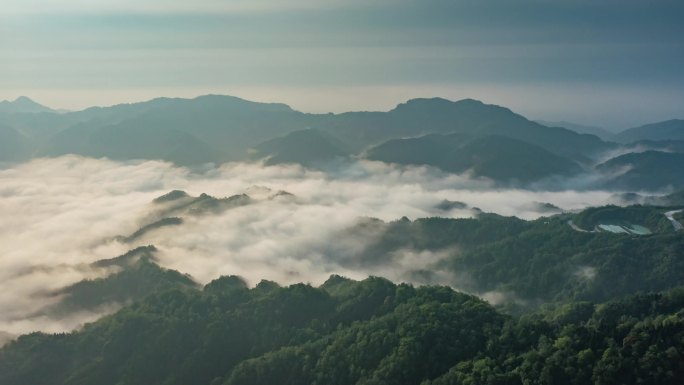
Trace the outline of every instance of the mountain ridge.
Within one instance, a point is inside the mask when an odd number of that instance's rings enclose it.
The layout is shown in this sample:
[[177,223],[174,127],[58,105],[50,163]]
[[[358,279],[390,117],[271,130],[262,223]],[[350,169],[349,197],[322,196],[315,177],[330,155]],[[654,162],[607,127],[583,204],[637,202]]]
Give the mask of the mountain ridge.
[[18,96],[15,100],[11,101],[7,100],[0,101],[0,113],[37,113],[48,112],[55,113],[58,112],[48,107],[38,103],[34,101],[28,97],[24,96]]
[[[262,160],[266,163],[298,163],[309,167],[334,160],[338,157],[359,158],[370,149],[390,141],[436,134],[481,137],[504,137],[530,145],[554,156],[574,162],[586,170],[593,170],[598,163],[605,161],[605,155],[614,152],[636,152],[641,145],[660,150],[677,151],[683,147],[677,142],[641,142],[631,147],[605,141],[591,134],[581,134],[562,127],[548,127],[532,121],[508,108],[471,99],[453,101],[442,98],[413,98],[386,111],[364,112],[348,112],[337,114],[311,114],[297,111],[283,103],[261,103],[226,95],[204,95],[194,98],[156,98],[143,102],[91,108],[70,113],[11,114],[6,117],[0,134],[7,138],[5,148],[0,148],[0,160],[10,162],[22,161],[36,157],[74,154],[96,158],[105,157],[116,160],[161,160],[184,166]],[[531,157],[520,145],[517,151],[506,152],[511,164],[519,158]],[[413,149],[407,148],[403,151],[407,154]]]
[[644,125],[625,130],[615,135],[614,139],[622,143],[628,143],[646,140],[656,141],[661,140],[684,140],[684,119],[672,119],[668,120]]

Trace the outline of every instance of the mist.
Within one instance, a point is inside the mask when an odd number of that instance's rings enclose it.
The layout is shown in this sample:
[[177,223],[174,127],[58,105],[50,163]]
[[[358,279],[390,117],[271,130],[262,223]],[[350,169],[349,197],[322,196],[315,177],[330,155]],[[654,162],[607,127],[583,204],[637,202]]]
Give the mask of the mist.
[[[591,206],[622,203],[613,191],[529,191],[517,189],[495,189],[490,181],[446,173],[427,167],[397,167],[378,162],[356,161],[337,165],[324,171],[306,169],[300,166],[267,166],[257,163],[231,163],[191,170],[160,161],[115,162],[110,160],[66,156],[58,158],[36,160],[0,169],[0,214],[5,219],[0,225],[0,331],[14,335],[35,331],[67,331],[116,309],[116,304],[97,312],[56,319],[35,314],[59,299],[50,293],[81,280],[100,277],[108,273],[88,266],[91,262],[120,255],[137,246],[155,244],[161,266],[189,274],[198,283],[205,284],[222,275],[240,275],[252,286],[264,278],[285,285],[304,281],[318,286],[334,273],[357,279],[376,274],[392,280],[420,284],[446,284],[457,287],[461,278],[439,267],[439,262],[459,250],[455,248],[437,251],[398,250],[381,263],[369,264],[357,259],[358,254],[377,234],[350,235],[344,231],[365,218],[376,218],[387,221],[437,216],[457,218],[472,217],[481,211],[533,219],[549,214],[541,203],[549,203],[567,211]],[[182,225],[156,229],[128,244],[115,237],[129,235],[148,223],[160,206],[151,201],[173,190],[182,190],[195,197],[203,193],[218,197],[227,197],[245,193],[251,197],[250,203],[215,214],[185,216]],[[449,207],[439,206],[445,200],[466,203]],[[434,273],[427,279],[416,271],[432,269]]]

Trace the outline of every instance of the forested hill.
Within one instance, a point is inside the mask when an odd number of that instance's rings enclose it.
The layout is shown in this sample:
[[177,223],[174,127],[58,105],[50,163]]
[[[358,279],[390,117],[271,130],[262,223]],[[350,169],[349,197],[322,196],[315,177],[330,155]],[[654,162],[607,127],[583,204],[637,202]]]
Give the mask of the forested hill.
[[482,300],[444,287],[414,287],[405,284],[397,285],[378,277],[356,282],[335,275],[319,288],[301,284],[283,287],[265,280],[251,290],[238,277],[222,277],[200,290],[190,288],[159,293],[71,334],[49,335],[37,333],[24,336],[0,350],[0,384],[98,384],[184,384],[224,385],[271,384],[404,384],[408,385],[469,384],[681,384],[684,379],[684,288],[657,294],[640,295],[599,305],[586,302],[573,303],[517,319],[503,315]]
[[[418,287],[373,277],[358,282],[334,274],[319,287],[301,283],[285,287],[266,280],[251,288],[238,276],[221,277],[202,287],[185,275],[159,266],[164,253],[152,246],[138,247],[118,257],[93,262],[92,269],[116,268],[111,275],[77,283],[57,292],[62,301],[35,316],[61,317],[116,304],[121,310],[71,333],[24,335],[0,349],[0,385],[49,384],[165,384],[241,385],[246,384],[403,384],[430,385],[453,384],[682,384],[684,373],[684,233],[673,224],[682,220],[680,206],[637,206],[590,208],[578,213],[563,213],[530,221],[481,212],[469,219],[428,218],[387,222],[366,218],[335,236],[340,243],[355,241],[364,246],[350,260],[337,259],[339,266],[358,272],[365,268],[396,268],[403,249],[423,255],[435,252],[443,258],[407,272],[410,281],[429,283]],[[178,190],[154,200],[160,214],[206,215],[253,202],[241,195],[229,198],[193,197]],[[131,237],[121,237],[121,243],[144,242],[150,231],[159,236],[167,226],[159,226]],[[449,287],[428,284],[450,276]],[[675,204],[681,193],[658,199]],[[184,221],[174,217],[173,228],[186,225]],[[451,287],[487,297],[489,302]]]
[[389,222],[367,219],[349,230],[352,238],[370,234],[375,234],[352,261],[339,261],[346,267],[365,266],[376,267],[393,266],[403,251],[446,253],[446,257],[432,265],[423,265],[409,273],[408,279],[414,282],[447,284],[469,292],[500,297],[497,303],[516,304],[528,310],[544,303],[583,300],[601,302],[641,292],[666,290],[684,283],[684,232],[675,229],[664,213],[682,206],[663,207],[634,205],[626,207],[607,206],[587,209],[578,213],[563,213],[530,221],[487,213],[468,219],[423,218],[412,221],[405,219]]

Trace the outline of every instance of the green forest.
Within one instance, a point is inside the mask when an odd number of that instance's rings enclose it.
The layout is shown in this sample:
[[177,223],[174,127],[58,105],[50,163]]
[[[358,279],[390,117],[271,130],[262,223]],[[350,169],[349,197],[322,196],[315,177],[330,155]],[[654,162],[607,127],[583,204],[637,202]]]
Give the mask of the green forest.
[[[365,234],[376,234],[351,264],[391,266],[395,250],[454,250],[436,265],[411,273],[429,282],[436,269],[452,272],[454,280],[451,285],[394,283],[378,276],[356,281],[335,274],[318,287],[303,283],[282,287],[277,282],[263,281],[252,288],[238,276],[223,276],[202,287],[185,274],[160,267],[155,246],[139,247],[123,255],[93,263],[96,268],[118,268],[118,272],[102,278],[83,281],[61,290],[64,299],[45,314],[66,314],[114,302],[126,304],[121,310],[75,331],[61,334],[34,333],[20,337],[0,350],[0,385],[80,384],[184,384],[222,385],[267,384],[419,384],[682,384],[684,377],[684,239],[662,213],[674,207],[642,206],[605,206],[528,221],[483,212],[470,219],[429,218],[388,222],[365,218],[339,236],[359,239]],[[651,232],[643,235],[587,230],[605,223],[646,226]],[[487,293],[498,293],[501,300],[486,302]]]
[[642,294],[604,303],[576,302],[553,306],[517,318],[503,314],[479,298],[437,286],[414,287],[374,277],[358,282],[334,275],[318,289],[301,283],[284,288],[265,280],[250,290],[239,277],[222,277],[200,289],[176,289],[152,295],[75,333],[51,335],[39,333],[23,336],[0,351],[0,384],[327,384],[640,384],[680,384],[684,374],[684,288],[675,288],[662,293]]

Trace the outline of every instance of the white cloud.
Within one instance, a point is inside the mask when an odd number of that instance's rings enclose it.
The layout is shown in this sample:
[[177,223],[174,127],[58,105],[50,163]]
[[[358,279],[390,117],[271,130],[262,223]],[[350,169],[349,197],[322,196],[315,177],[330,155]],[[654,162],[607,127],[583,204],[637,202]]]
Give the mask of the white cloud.
[[[435,252],[400,249],[380,264],[365,264],[357,260],[364,243],[372,240],[375,234],[365,234],[364,239],[339,235],[361,217],[375,217],[388,221],[407,216],[412,219],[431,216],[469,217],[470,209],[440,211],[434,207],[444,199],[459,201],[486,211],[532,219],[541,215],[530,202],[548,202],[565,209],[576,209],[590,205],[615,203],[611,193],[604,192],[493,190],[488,182],[426,168],[400,168],[376,162],[357,162],[326,172],[308,170],[298,166],[263,167],[258,164],[231,163],[197,173],[159,161],[121,162],[67,156],[54,159],[41,159],[0,170],[0,296],[0,331],[18,334],[38,329],[52,331],[72,328],[78,324],[79,317],[63,320],[25,318],[56,299],[44,294],[100,273],[87,268],[88,263],[122,254],[135,246],[112,241],[113,236],[130,234],[143,224],[141,220],[149,214],[152,199],[177,188],[196,196],[203,192],[220,198],[251,191],[258,202],[229,210],[222,215],[187,217],[184,224],[155,231],[137,241],[139,245],[155,244],[158,248],[161,265],[190,274],[202,284],[222,275],[239,274],[253,284],[264,278],[286,284],[301,282],[322,283],[332,272],[360,279],[370,274],[403,281],[458,284],[459,278],[434,266],[454,249]],[[272,199],[252,186],[265,186],[273,191],[284,190],[294,194],[295,199]],[[431,277],[412,276],[412,270],[433,270]]]
[[192,1],[170,0],[5,0],[0,14],[28,14],[65,13],[116,12],[133,13],[137,12],[148,13],[185,13],[204,12],[235,13],[276,12],[286,10],[296,10],[315,9],[327,7],[339,7],[363,3],[353,0],[347,2],[332,0],[293,0],[289,1],[271,0],[204,0]]

